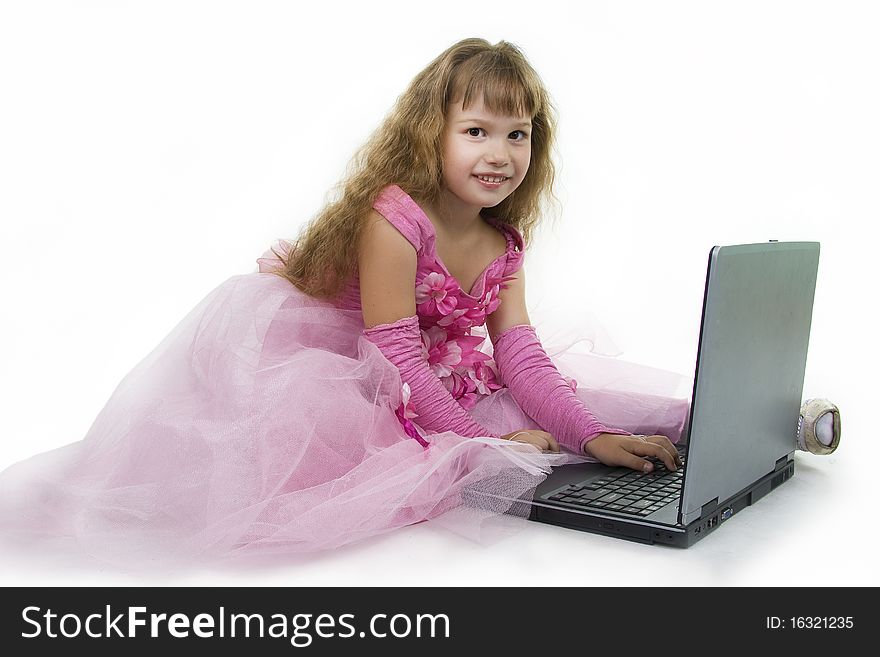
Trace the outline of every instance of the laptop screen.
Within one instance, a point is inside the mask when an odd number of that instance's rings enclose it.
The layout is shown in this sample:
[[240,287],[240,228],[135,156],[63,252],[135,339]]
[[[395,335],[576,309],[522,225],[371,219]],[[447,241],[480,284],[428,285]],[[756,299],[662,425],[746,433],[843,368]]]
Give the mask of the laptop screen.
[[702,506],[714,500],[720,504],[775,469],[776,461],[793,453],[796,447],[797,423],[801,404],[820,246],[815,242],[772,242],[768,243],[714,247],[710,253],[688,437],[688,458],[680,518],[685,524],[699,517]]

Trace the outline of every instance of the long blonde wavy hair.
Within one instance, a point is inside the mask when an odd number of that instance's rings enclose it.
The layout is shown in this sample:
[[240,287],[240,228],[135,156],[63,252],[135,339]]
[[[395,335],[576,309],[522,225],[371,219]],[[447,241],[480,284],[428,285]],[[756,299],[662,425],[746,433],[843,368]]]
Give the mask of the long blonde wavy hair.
[[545,86],[517,46],[504,41],[492,45],[484,39],[469,38],[452,45],[415,77],[372,137],[353,156],[344,179],[335,186],[337,199],[329,202],[305,227],[288,253],[280,254],[272,249],[282,263],[273,273],[280,275],[311,296],[324,299],[336,298],[357,268],[358,245],[363,226],[375,199],[383,188],[395,183],[419,203],[433,203],[440,197],[442,181],[442,135],[449,106],[460,98],[465,109],[480,93],[487,110],[495,114],[530,116],[532,121],[530,166],[521,185],[497,206],[482,209],[481,215],[494,217],[518,229],[527,243],[541,218],[545,202],[554,201],[553,188],[556,170],[551,158],[556,128],[556,115]]

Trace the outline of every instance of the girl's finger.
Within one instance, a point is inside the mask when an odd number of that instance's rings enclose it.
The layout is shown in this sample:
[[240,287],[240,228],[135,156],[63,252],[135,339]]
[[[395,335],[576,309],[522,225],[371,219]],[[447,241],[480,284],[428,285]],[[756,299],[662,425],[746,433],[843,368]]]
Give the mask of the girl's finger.
[[654,466],[648,461],[625,449],[620,449],[615,460],[614,465],[618,465],[630,468],[642,472],[649,472]]
[[679,466],[682,464],[680,456],[673,443],[669,439],[668,437],[661,435],[654,435],[647,437],[647,441],[657,444],[667,451],[672,457],[676,465]]
[[629,448],[633,453],[643,456],[653,456],[663,461],[667,468],[671,471],[678,469],[671,454],[658,444],[651,442],[643,442],[639,441],[630,443]]

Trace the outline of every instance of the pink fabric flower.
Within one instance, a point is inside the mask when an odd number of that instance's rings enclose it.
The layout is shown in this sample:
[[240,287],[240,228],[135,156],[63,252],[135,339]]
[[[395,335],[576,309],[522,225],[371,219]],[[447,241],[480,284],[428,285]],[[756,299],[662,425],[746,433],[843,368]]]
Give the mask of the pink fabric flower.
[[411,393],[408,383],[404,382],[402,385],[402,396],[403,400],[400,406],[396,410],[396,416],[403,426],[405,433],[419,442],[422,446],[427,448],[429,444],[421,435],[415,425],[408,418],[418,416],[409,406],[409,402]]
[[466,391],[458,401],[464,409],[470,411],[476,406],[479,399],[483,396],[479,389],[479,385],[474,376],[474,369],[468,369],[464,378]]
[[466,335],[455,335],[448,337],[448,342],[453,342],[457,345],[460,356],[457,366],[460,368],[469,368],[473,367],[475,363],[483,362],[492,359],[489,355],[478,349],[485,341],[485,336],[473,336],[465,334]]
[[442,378],[441,381],[454,398],[454,399],[459,400],[468,390],[466,379],[460,372],[453,371],[450,375]]
[[500,389],[504,386],[499,382],[498,375],[490,359],[486,361],[477,361],[473,366],[456,368],[450,375],[441,379],[441,381],[453,397],[467,410],[471,410],[482,396],[489,395],[496,390]]
[[453,313],[446,317],[441,318],[437,323],[448,328],[449,330],[458,332],[467,330],[475,326],[482,325],[485,321],[485,313],[481,306],[478,305],[474,307],[459,308]]
[[458,304],[458,299],[456,294],[458,287],[454,279],[445,277],[442,273],[432,271],[424,277],[415,289],[415,297],[419,313],[430,315],[439,314],[448,315],[454,311]]
[[500,285],[496,284],[488,289],[481,302],[485,315],[489,315],[497,309],[500,304],[500,300],[498,296],[500,289]]
[[465,315],[470,310],[466,307],[461,308],[457,308],[449,314],[444,316],[437,320],[437,324],[451,330],[464,330],[473,326],[467,318],[463,320],[459,321],[461,317]]
[[497,374],[494,369],[489,363],[484,361],[475,363],[474,367],[467,372],[468,377],[473,381],[475,390],[482,395],[488,395],[495,391],[504,387],[499,383]]
[[430,443],[422,437],[415,425],[405,417],[405,405],[401,404],[395,412],[397,418],[403,426],[403,429],[410,438],[415,438],[422,447],[427,447]]
[[403,427],[405,432],[411,437],[418,441],[422,446],[427,448],[429,444],[421,435],[414,424],[407,418],[416,417],[418,416],[412,409],[409,404],[411,393],[408,383],[404,382],[402,385],[402,403],[396,410],[396,414]]
[[470,411],[475,407],[477,402],[481,395],[477,391],[469,390],[458,400],[459,404],[466,410]]
[[405,418],[414,418],[419,416],[415,411],[410,403],[411,394],[411,390],[407,382],[403,382],[402,387],[402,405]]
[[422,330],[423,354],[432,370],[438,377],[442,378],[450,375],[455,367],[461,363],[462,357],[462,348],[456,340],[447,340],[447,331],[437,326],[432,326],[426,330]]

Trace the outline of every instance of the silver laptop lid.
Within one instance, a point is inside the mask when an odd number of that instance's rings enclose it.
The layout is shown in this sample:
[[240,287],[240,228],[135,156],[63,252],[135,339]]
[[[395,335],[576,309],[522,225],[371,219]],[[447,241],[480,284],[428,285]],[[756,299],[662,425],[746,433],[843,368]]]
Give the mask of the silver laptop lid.
[[775,469],[778,460],[792,458],[796,446],[797,424],[802,395],[819,255],[819,242],[771,242],[767,243],[714,247],[710,253],[688,437],[688,458],[679,521],[686,524],[699,518],[702,507],[713,501],[720,504]]

